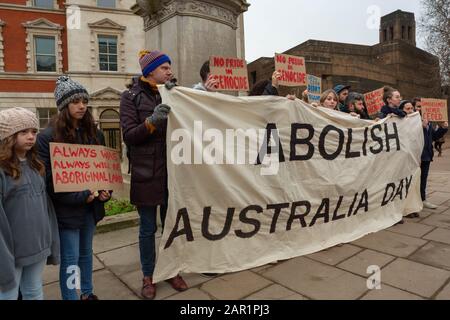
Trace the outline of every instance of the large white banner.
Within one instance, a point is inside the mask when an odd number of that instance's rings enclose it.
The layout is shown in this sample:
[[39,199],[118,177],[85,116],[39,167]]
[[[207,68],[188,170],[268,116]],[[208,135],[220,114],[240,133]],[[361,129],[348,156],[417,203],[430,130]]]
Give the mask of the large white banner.
[[282,97],[237,97],[176,87],[170,91],[160,88],[164,103],[171,105],[167,133],[167,155],[169,200],[164,232],[161,240],[154,277],[156,282],[172,277],[180,272],[195,273],[216,273],[233,272],[255,267],[275,261],[313,253],[338,244],[353,241],[367,234],[387,228],[401,220],[402,216],[422,209],[419,187],[420,183],[420,158],[423,147],[422,121],[418,112],[403,119],[392,117],[376,122],[355,118],[347,114],[322,108],[315,108],[298,100],[293,101]]

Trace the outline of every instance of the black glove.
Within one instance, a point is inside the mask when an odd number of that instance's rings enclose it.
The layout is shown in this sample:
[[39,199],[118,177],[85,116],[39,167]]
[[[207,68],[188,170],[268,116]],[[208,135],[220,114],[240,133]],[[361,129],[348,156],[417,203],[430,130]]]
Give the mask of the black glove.
[[166,120],[170,111],[171,107],[165,104],[159,104],[159,105],[155,107],[153,114],[147,118],[147,121],[152,124],[156,127],[162,122]]
[[169,81],[165,82],[165,87],[169,90],[170,90],[175,87],[178,86],[176,82],[177,82],[177,79],[173,78],[175,79],[173,79]]

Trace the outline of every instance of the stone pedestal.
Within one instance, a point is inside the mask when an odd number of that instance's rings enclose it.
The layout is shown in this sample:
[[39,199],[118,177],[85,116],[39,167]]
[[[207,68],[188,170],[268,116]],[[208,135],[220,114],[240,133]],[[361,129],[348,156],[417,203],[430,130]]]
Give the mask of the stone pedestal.
[[249,5],[246,0],[137,0],[137,4],[132,8],[135,13],[143,17],[144,21],[145,37],[145,43],[142,47],[151,50],[160,49],[171,57],[173,69],[179,84],[186,86],[191,86],[200,81],[199,71],[203,63],[212,55],[218,55],[245,58],[243,12],[247,11]]

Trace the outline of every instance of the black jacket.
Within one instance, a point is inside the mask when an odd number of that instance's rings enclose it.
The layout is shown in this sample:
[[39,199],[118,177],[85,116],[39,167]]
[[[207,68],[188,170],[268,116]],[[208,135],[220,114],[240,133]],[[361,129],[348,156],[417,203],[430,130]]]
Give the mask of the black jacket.
[[262,94],[264,96],[269,95],[278,96],[279,94],[277,88],[272,85],[272,82],[269,82],[266,86]]
[[379,114],[379,118],[381,119],[386,118],[387,115],[392,113],[402,118],[403,118],[407,115],[406,114],[403,110],[396,108],[392,108],[387,105],[386,105],[382,107],[380,112]]
[[[59,227],[65,229],[78,229],[82,227],[85,220],[84,217],[87,214],[93,214],[96,223],[104,218],[105,214],[104,203],[96,199],[87,205],[86,201],[90,194],[89,189],[81,192],[69,192],[55,193],[54,191],[51,166],[49,143],[53,141],[53,127],[48,127],[37,136],[37,145],[39,157],[45,164],[46,174],[46,185],[47,191],[53,202],[58,222]],[[103,134],[98,129],[97,134],[97,138],[101,145],[105,145],[105,140]],[[78,144],[83,144],[81,138],[80,132],[77,130],[77,136]]]
[[443,137],[448,131],[448,129],[440,128],[439,127],[436,131],[433,127],[431,123],[429,123],[427,127],[428,128],[423,128],[424,140],[424,147],[421,158],[422,161],[433,161],[434,153],[433,146],[433,142]]
[[167,121],[162,122],[153,133],[150,133],[145,124],[146,118],[152,115],[156,107],[162,102],[159,93],[151,90],[149,84],[137,79],[133,79],[133,83],[130,88],[122,93],[120,105],[120,121],[124,140],[130,153],[131,175],[131,179],[130,200],[132,204],[139,206],[154,206],[166,204],[167,193],[166,135]]

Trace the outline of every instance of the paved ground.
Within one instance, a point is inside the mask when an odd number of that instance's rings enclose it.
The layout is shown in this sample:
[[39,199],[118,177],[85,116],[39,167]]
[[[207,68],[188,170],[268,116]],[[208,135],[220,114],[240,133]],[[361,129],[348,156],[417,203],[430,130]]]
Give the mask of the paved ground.
[[[441,206],[436,210],[424,210],[418,219],[406,219],[406,223],[367,236],[354,242],[334,247],[317,253],[254,269],[213,278],[195,274],[184,275],[191,289],[183,293],[176,292],[166,283],[158,284],[157,299],[233,299],[362,299],[450,299],[450,150],[446,149],[442,158],[436,158],[432,166],[429,182],[429,201]],[[95,292],[101,299],[139,299],[141,279],[138,244],[138,228],[134,227],[113,232],[97,235],[94,242],[95,266],[94,278]],[[47,299],[60,299],[57,267],[48,267],[45,272],[45,293]],[[368,290],[366,269],[371,265],[381,266],[381,290]]]

